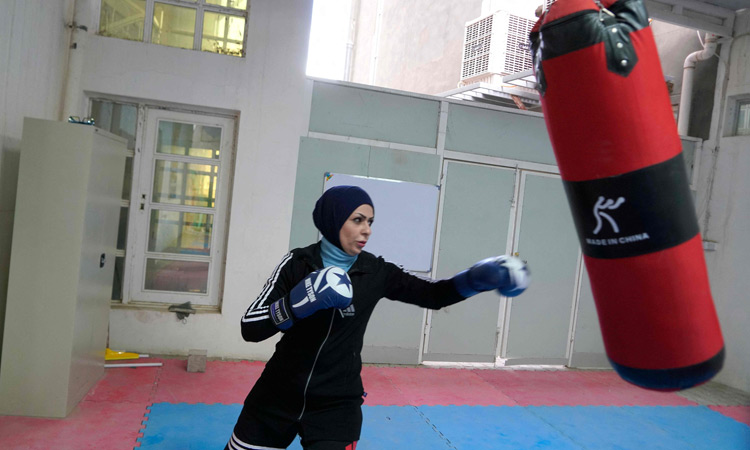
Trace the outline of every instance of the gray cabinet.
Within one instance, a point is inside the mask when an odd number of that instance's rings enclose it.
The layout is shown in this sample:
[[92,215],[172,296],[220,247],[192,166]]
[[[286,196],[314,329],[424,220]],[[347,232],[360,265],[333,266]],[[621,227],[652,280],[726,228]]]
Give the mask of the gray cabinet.
[[109,307],[126,151],[125,140],[91,126],[26,118],[24,124],[13,233],[6,314],[0,371],[0,414],[52,417],[65,417],[103,374],[109,315]]

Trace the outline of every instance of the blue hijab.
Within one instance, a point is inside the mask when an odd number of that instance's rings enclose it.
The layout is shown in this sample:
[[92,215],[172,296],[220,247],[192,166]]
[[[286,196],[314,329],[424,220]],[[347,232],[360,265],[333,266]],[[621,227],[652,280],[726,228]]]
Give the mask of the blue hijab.
[[327,190],[317,201],[313,213],[313,220],[316,227],[323,235],[321,242],[321,251],[324,267],[333,265],[348,271],[356,260],[358,255],[349,255],[342,249],[339,239],[340,230],[353,211],[363,204],[369,205],[374,208],[371,198],[364,190],[356,186],[337,186]]

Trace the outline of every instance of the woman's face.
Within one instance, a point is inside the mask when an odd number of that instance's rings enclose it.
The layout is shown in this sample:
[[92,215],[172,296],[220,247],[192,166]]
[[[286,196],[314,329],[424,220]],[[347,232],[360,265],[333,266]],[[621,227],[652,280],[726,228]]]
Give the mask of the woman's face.
[[373,209],[370,205],[364,204],[354,210],[340,229],[339,239],[342,249],[348,254],[352,256],[358,255],[363,249],[371,234],[371,228],[374,218],[374,213]]

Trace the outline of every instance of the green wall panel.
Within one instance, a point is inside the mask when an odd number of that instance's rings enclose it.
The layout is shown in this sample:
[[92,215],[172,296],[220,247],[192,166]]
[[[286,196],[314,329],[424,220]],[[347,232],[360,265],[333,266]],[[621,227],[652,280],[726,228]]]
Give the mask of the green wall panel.
[[451,103],[449,107],[445,146],[447,150],[547,164],[556,165],[552,148],[549,139],[543,117],[526,114],[520,114]]
[[312,219],[312,212],[316,201],[323,192],[325,172],[343,173],[366,176],[370,150],[369,146],[308,138],[303,137],[300,142],[290,238],[290,248],[305,246],[317,241],[318,233],[314,226]]
[[316,82],[313,89],[309,129],[310,131],[428,147],[436,147],[440,101],[432,100],[405,95],[401,95],[333,84]]
[[377,178],[392,179],[411,182],[437,185],[439,181],[440,161],[438,156],[424,153],[395,150],[384,148],[372,147],[370,154],[368,173],[369,177]]
[[315,202],[323,192],[325,172],[365,176],[429,184],[438,184],[440,158],[435,155],[318,139],[303,137],[300,142],[290,240],[290,248],[307,245],[317,240],[317,231],[314,226],[311,215]]

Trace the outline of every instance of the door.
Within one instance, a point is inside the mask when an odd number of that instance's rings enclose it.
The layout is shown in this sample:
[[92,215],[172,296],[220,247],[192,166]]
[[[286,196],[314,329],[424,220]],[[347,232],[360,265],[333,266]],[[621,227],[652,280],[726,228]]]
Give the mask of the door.
[[[515,189],[517,172],[513,169],[447,161],[443,170],[443,192],[436,278],[448,278],[484,258],[509,252],[509,228],[514,209]],[[493,291],[477,295],[469,300],[435,311],[428,311],[428,331],[423,353],[423,361],[495,362],[497,352],[499,325],[499,316],[504,300]]]
[[141,153],[136,154],[139,178],[134,181],[128,236],[128,257],[129,283],[124,297],[134,301],[169,303],[182,303],[190,301],[194,305],[217,305],[220,297],[220,279],[222,272],[231,159],[234,139],[234,123],[232,119],[149,108],[146,113]]
[[521,259],[528,261],[531,274],[531,285],[523,295],[509,300],[506,308],[503,344],[500,356],[507,359],[505,364],[567,364],[572,334],[572,323],[575,312],[575,300],[581,264],[579,244],[563,187],[559,176],[523,171],[521,177],[514,250]]
[[528,262],[532,279],[531,286],[522,296],[508,299],[491,292],[482,293],[468,300],[437,311],[428,311],[423,356],[424,361],[494,362],[499,358],[509,365],[526,364],[567,364],[571,353],[572,333],[582,266],[577,236],[559,175],[486,165],[448,161],[444,164],[436,278],[448,278],[486,257],[503,254],[513,254]]

